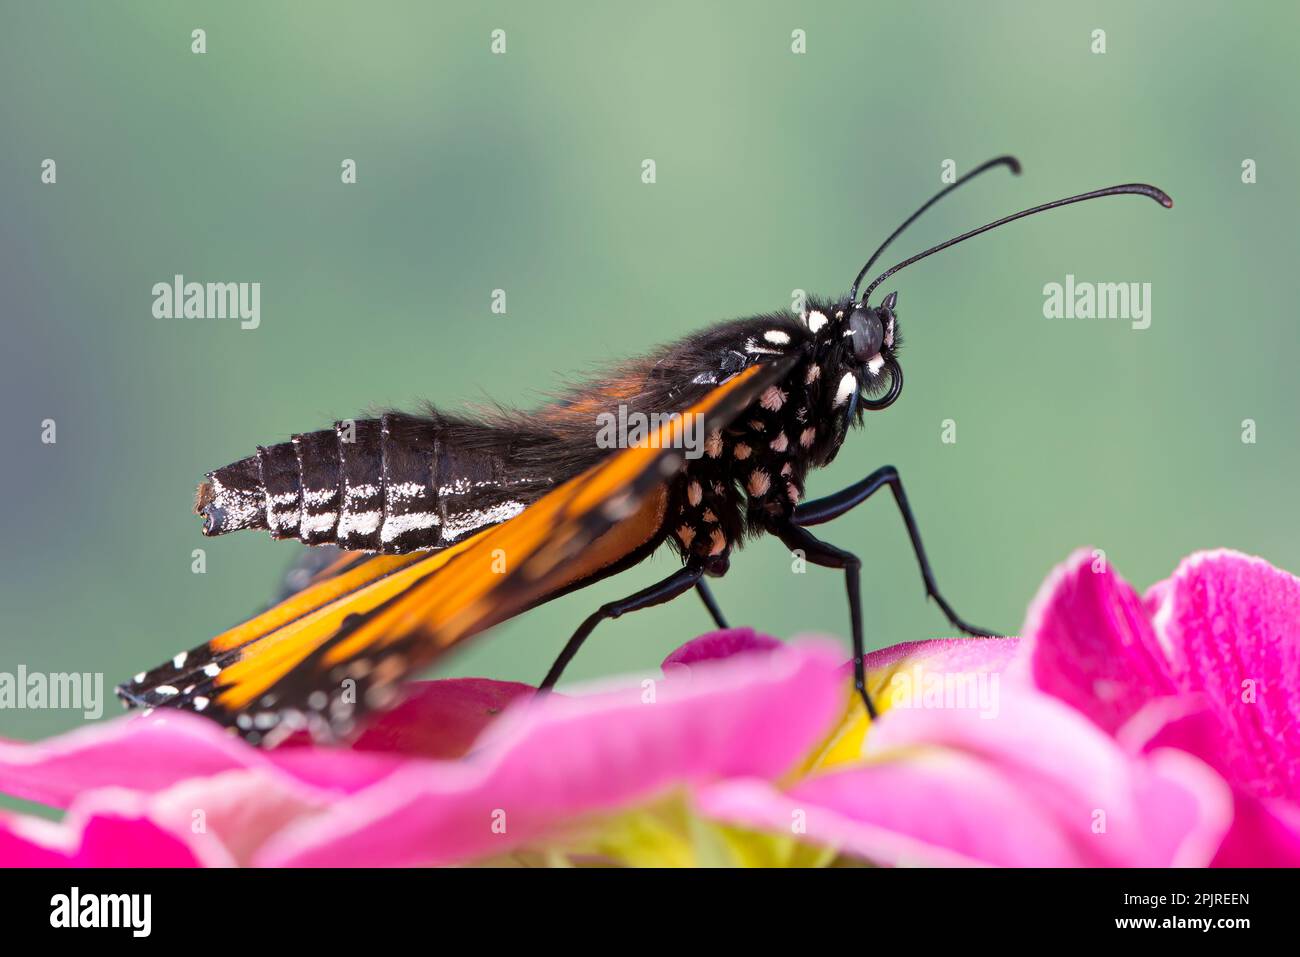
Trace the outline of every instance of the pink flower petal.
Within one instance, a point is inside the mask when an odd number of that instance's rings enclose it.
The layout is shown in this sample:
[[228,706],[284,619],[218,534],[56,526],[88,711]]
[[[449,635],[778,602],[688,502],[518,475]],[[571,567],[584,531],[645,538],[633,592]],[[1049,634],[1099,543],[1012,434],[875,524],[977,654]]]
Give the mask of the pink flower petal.
[[1227,786],[1198,759],[1167,749],[1143,759],[1133,759],[1077,712],[1020,684],[1001,700],[997,718],[984,719],[971,709],[890,710],[868,737],[868,764],[810,778],[783,795],[763,785],[726,783],[696,791],[701,810],[720,819],[789,832],[798,811],[808,839],[887,864],[1034,866],[1180,866],[1209,863],[1230,823],[1231,805]]
[[159,712],[146,716],[130,716],[88,726],[41,743],[0,742],[0,792],[57,807],[66,807],[83,791],[106,787],[121,787],[145,793],[156,792],[192,778],[200,778],[239,768],[259,770],[278,775],[310,792],[323,791],[346,793],[362,788],[387,775],[402,763],[400,757],[352,752],[344,749],[298,748],[267,752],[248,746],[208,719],[182,712]]
[[1300,867],[1300,813],[1294,804],[1273,800],[1262,800],[1237,790],[1233,825],[1212,862],[1214,867]]
[[1092,552],[1082,548],[1052,572],[1035,597],[1022,632],[1030,675],[1038,687],[1075,707],[1107,731],[1113,732],[1152,698],[1177,692],[1144,606],[1134,591],[1104,563],[1095,570]]
[[21,815],[0,815],[0,867],[121,867],[130,866],[185,867],[202,866],[205,862],[186,842],[153,820],[139,800],[125,792],[106,792],[70,811],[65,822],[57,823]]
[[259,848],[273,835],[292,823],[310,818],[328,806],[333,799],[324,795],[312,795],[287,783],[284,776],[244,769],[235,769],[207,778],[192,779],[146,797],[150,818],[175,834],[207,843],[205,857],[231,865],[249,865]]
[[[789,835],[884,865],[945,867],[1061,863],[1071,861],[1066,839],[1023,798],[1012,794],[1010,806],[1002,802],[1008,789],[979,761],[953,753],[908,762],[902,761],[835,772],[808,779],[786,794],[763,780],[730,780],[696,790],[695,803],[700,812],[717,820],[754,829]],[[998,823],[1015,814],[1019,826],[1009,834]]]
[[752,628],[741,627],[715,631],[698,637],[681,646],[664,659],[662,666],[666,672],[671,665],[689,665],[702,661],[726,658],[742,652],[769,650],[779,647],[782,643],[779,639],[755,632]]
[[1223,550],[1195,554],[1184,561],[1170,579],[1154,587],[1146,597],[1157,635],[1170,660],[1173,679],[1181,694],[1202,694],[1209,708],[1223,724],[1223,758],[1230,781],[1257,796],[1300,799],[1300,580],[1260,559]]
[[[946,708],[894,709],[884,716],[867,740],[867,753],[882,759],[898,752],[944,747],[980,757],[998,769],[1010,788],[1032,800],[1043,812],[1050,813],[1075,840],[1083,858],[1127,864],[1187,864],[1208,861],[1228,827],[1231,807],[1227,788],[1214,772],[1196,759],[1167,750],[1138,761],[1074,709],[1017,683],[1012,683],[1002,692],[994,718],[983,717],[986,711]],[[1094,817],[1104,814],[1105,834],[1093,835]]]
[[0,821],[0,862],[13,865],[138,866],[229,866],[248,863],[253,853],[267,838],[291,822],[313,815],[329,802],[323,795],[310,799],[282,775],[239,768],[208,777],[191,779],[148,795],[115,787],[88,791],[76,799],[60,824],[16,814]]
[[409,683],[404,689],[404,699],[394,708],[375,717],[351,746],[354,751],[387,752],[434,758],[454,758],[464,755],[487,726],[515,700],[535,694],[537,689],[526,684],[477,678],[461,678]]
[[824,645],[784,645],[767,655],[748,655],[692,666],[689,680],[646,681],[638,685],[567,698],[554,696],[517,704],[487,730],[473,755],[459,763],[418,762],[271,840],[256,859],[262,864],[300,866],[362,865],[399,866],[458,862],[505,852],[577,818],[655,797],[674,787],[734,775],[772,778],[790,769],[826,731],[843,706],[844,687],[837,673],[841,653]]
[[[1132,753],[1148,753],[1163,748],[1175,748],[1195,755],[1222,775],[1230,777],[1229,758],[1233,750],[1223,723],[1205,704],[1204,695],[1190,695],[1185,697],[1156,699],[1125,725],[1117,735],[1120,744]],[[1213,866],[1300,866],[1300,810],[1291,802],[1258,798],[1239,787],[1233,787],[1234,811],[1233,824],[1213,862]]]
[[1002,670],[1015,659],[1019,646],[1019,639],[1013,637],[938,639],[902,643],[869,653],[864,658],[864,665],[868,672],[878,671],[904,664],[910,667],[919,666],[927,672],[955,674],[960,673],[975,674]]

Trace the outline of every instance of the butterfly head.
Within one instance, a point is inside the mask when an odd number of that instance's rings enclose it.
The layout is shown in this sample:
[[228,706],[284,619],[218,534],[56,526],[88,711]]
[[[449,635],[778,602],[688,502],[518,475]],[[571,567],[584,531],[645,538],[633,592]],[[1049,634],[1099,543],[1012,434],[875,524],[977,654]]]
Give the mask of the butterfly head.
[[839,340],[841,361],[847,368],[842,381],[844,390],[852,389],[847,396],[851,420],[858,409],[879,410],[886,408],[896,400],[901,392],[902,376],[897,356],[900,343],[896,293],[891,292],[878,306],[851,302],[836,310],[837,324],[831,334]]

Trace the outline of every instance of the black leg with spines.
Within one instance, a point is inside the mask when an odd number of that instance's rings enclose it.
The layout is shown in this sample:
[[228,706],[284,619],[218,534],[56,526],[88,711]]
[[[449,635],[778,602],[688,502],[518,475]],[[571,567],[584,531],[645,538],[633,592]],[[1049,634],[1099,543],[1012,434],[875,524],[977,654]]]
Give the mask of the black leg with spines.
[[696,590],[710,615],[719,629],[727,629],[729,626],[715,598],[705,580],[701,578],[695,585]]
[[994,633],[968,624],[953,609],[939,591],[929,564],[916,522],[896,469],[892,466],[884,466],[857,483],[835,494],[805,503],[794,510],[793,521],[796,525],[807,527],[823,523],[841,516],[863,502],[882,487],[889,485],[902,517],[921,571],[927,596],[933,599],[954,627],[969,635],[990,638]]
[[877,713],[865,685],[863,618],[862,614],[860,580],[861,563],[857,556],[819,539],[805,529],[786,520],[780,520],[773,523],[771,530],[790,550],[800,552],[806,560],[823,567],[842,569],[845,573],[845,581],[850,610],[854,665],[855,687],[862,698],[869,716],[874,719]]
[[679,596],[697,585],[705,573],[704,567],[698,563],[691,563],[664,579],[626,598],[603,605],[589,616],[575,632],[566,644],[538,688],[542,691],[547,691],[557,683],[563,671],[586,639],[600,622],[607,619],[615,619],[626,613],[662,604]]

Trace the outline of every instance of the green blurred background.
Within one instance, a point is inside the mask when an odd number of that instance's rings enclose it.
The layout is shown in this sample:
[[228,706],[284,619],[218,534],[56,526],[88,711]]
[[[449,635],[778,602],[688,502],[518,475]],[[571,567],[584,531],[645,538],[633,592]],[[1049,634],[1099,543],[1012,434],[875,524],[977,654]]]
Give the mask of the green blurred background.
[[[534,402],[564,374],[630,354],[720,320],[789,306],[793,288],[840,295],[875,244],[937,188],[944,159],[963,170],[1003,151],[1020,155],[1025,175],[992,174],[936,207],[883,263],[1025,206],[1112,183],[1149,180],[1175,196],[1172,213],[1140,198],[1109,199],[1022,222],[911,268],[897,280],[908,388],[809,487],[824,495],[889,462],[901,469],[944,592],[968,619],[1015,632],[1042,577],[1076,545],[1101,545],[1124,577],[1146,588],[1195,548],[1234,546],[1300,571],[1296,500],[1298,146],[1295,7],[1197,3],[1099,3],[1076,9],[1029,3],[211,3],[5,4],[0,39],[4,438],[0,670],[93,671],[112,683],[200,642],[265,603],[299,547],[254,533],[204,541],[190,503],[201,473],[291,435],[384,405]],[[814,568],[797,577],[779,544],[763,540],[740,552],[716,592],[732,620],[782,635],[847,632],[841,576]],[[927,602],[896,511],[885,496],[824,530],[829,540],[864,553],[870,640],[875,646],[950,633]],[[662,577],[675,561],[667,552],[634,571],[509,622],[449,659],[438,672],[537,681],[572,630],[594,606]],[[671,648],[709,627],[701,605],[693,598],[602,626],[568,671],[569,680],[654,667]],[[262,325],[153,319],[151,286],[177,273],[199,281],[261,281]],[[1065,278],[1152,283],[1153,325],[1043,319],[1043,286]],[[80,724],[76,712],[0,711],[0,736],[35,739]],[[507,290],[508,315],[490,313],[491,290]],[[207,54],[191,54],[191,29],[207,30]],[[492,29],[507,31],[507,54],[489,53]],[[344,158],[357,160],[358,184],[339,182]],[[40,444],[44,418],[57,420],[57,445]],[[807,31],[807,55],[791,54],[791,30]],[[39,182],[45,157],[57,160],[57,185]],[[1244,158],[1258,162],[1258,184],[1240,182]],[[207,549],[207,574],[190,573],[195,547]],[[640,182],[644,158],[657,161],[657,184]],[[957,444],[941,443],[942,420],[956,420]],[[1107,53],[1090,53],[1095,28],[1106,30]],[[1257,444],[1240,440],[1245,418],[1257,421]]]

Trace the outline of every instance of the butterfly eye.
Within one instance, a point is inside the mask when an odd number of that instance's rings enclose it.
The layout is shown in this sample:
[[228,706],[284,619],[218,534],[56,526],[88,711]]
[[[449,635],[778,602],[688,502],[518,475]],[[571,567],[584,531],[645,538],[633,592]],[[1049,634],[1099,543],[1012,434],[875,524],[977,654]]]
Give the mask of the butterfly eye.
[[884,338],[884,328],[878,313],[858,309],[850,317],[850,327],[855,358],[860,362],[866,362],[880,353]]

